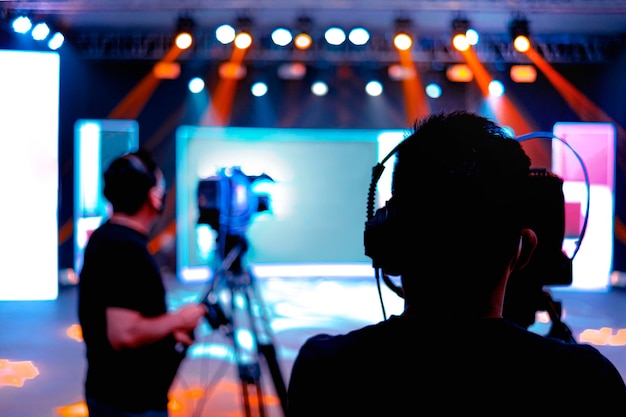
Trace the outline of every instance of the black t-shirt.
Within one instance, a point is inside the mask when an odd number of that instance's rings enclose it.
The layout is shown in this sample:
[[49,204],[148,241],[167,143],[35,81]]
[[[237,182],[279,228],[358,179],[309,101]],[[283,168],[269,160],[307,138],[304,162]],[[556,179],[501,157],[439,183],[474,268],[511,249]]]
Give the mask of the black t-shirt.
[[527,415],[577,415],[587,410],[592,415],[603,415],[610,410],[621,410],[626,403],[626,387],[617,369],[593,346],[567,343],[535,334],[503,319],[436,321],[393,315],[389,320],[342,335],[318,335],[311,338],[302,346],[293,366],[288,388],[288,417],[313,416],[355,416],[478,415],[482,416]]
[[127,227],[106,222],[91,235],[85,250],[83,267],[80,273],[78,314],[86,347],[87,367],[85,393],[105,404],[128,411],[163,410],[167,408],[168,392],[184,354],[175,349],[176,341],[172,335],[152,344],[133,349],[114,350],[107,339],[105,311],[107,307],[119,307],[134,310],[147,317],[159,316],[167,311],[165,290],[158,266],[147,248],[147,236]]

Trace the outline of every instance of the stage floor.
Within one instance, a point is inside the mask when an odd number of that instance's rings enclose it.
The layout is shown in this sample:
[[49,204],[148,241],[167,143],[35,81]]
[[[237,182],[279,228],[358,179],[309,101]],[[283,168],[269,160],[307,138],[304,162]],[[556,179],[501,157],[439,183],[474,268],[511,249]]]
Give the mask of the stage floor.
[[[76,286],[64,286],[55,301],[0,301],[0,417],[87,417],[83,402],[82,384],[85,365],[84,352],[76,317]],[[383,313],[374,278],[343,277],[339,278],[256,278],[256,299],[263,301],[268,312],[276,355],[285,385],[298,348],[308,336],[320,332],[338,333],[382,320]],[[197,342],[189,351],[172,388],[170,405],[172,417],[223,417],[244,416],[244,399],[236,363],[233,359],[232,338],[205,323],[197,330]],[[607,292],[584,292],[563,288],[551,290],[552,298],[563,305],[562,320],[572,331],[577,341],[591,343],[611,359],[626,379],[626,290],[620,287]],[[276,383],[262,360],[260,387],[263,393],[265,412],[268,417],[282,416],[279,400],[274,389]],[[206,290],[205,284],[182,284],[171,278],[166,281],[172,307],[187,301],[197,300]],[[382,284],[386,316],[401,312],[403,301]],[[551,327],[546,314],[540,313],[532,330],[544,334]],[[255,395],[249,402],[254,414],[258,409]],[[558,383],[558,375],[554,375],[555,380],[545,381],[548,392],[551,384]],[[249,386],[252,394],[257,386]]]

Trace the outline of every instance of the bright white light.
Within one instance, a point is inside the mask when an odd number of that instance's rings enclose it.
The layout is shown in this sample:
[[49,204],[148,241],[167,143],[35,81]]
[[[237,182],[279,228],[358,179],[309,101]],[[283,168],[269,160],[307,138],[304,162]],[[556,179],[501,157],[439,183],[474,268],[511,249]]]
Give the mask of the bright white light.
[[188,86],[189,91],[193,93],[198,93],[204,90],[205,84],[201,77],[194,77],[189,81]]
[[277,28],[272,32],[271,37],[273,42],[277,45],[282,47],[288,45],[292,40],[292,33],[288,29],[284,28]]
[[235,40],[235,46],[240,49],[246,49],[251,46],[252,41],[252,37],[249,33],[245,32],[241,32],[236,35]]
[[218,41],[223,44],[228,44],[234,41],[236,33],[235,28],[230,25],[225,24],[218,27],[215,32]]
[[369,40],[370,36],[369,32],[365,29],[361,27],[358,27],[351,30],[348,36],[348,38],[352,44],[357,45],[362,45],[366,44]]
[[32,27],[32,23],[31,21],[28,17],[24,16],[20,16],[14,20],[12,25],[15,32],[24,34],[28,32]]
[[265,83],[261,82],[257,82],[253,84],[251,88],[251,92],[254,96],[259,97],[263,96],[267,93],[268,89],[268,87]]
[[100,172],[101,170],[99,160],[101,152],[100,144],[100,140],[102,132],[99,124],[95,123],[85,123],[80,126],[79,131],[80,131],[81,143],[79,153],[80,165],[79,176],[82,183],[85,184],[78,193],[84,212],[92,216],[97,213],[99,198],[101,191]]
[[479,41],[479,36],[478,32],[474,29],[469,29],[467,30],[465,35],[467,40],[470,45],[477,45]]
[[405,33],[398,33],[394,38],[394,44],[398,50],[407,50],[411,48],[413,42],[412,37]]
[[346,40],[346,36],[344,31],[340,28],[336,27],[332,27],[327,29],[324,36],[326,41],[331,45],[340,45]]
[[492,96],[494,96],[498,97],[503,95],[504,93],[504,86],[500,81],[496,80],[492,80],[489,84],[489,91]]
[[329,89],[327,84],[321,81],[317,81],[313,83],[311,87],[311,91],[314,95],[319,96],[325,96],[328,92]]
[[463,34],[456,34],[453,38],[452,43],[456,50],[460,51],[464,51],[468,50],[470,45],[465,35]]
[[0,243],[3,253],[2,273],[0,277],[0,300],[52,300],[57,298],[59,281],[58,256],[58,171],[59,80],[60,58],[57,52],[0,51],[0,113],[2,117],[0,132],[2,151],[0,155],[0,184],[4,201],[0,223],[1,236]]
[[426,86],[425,90],[427,95],[432,98],[438,98],[442,95],[442,90],[440,86],[436,83],[430,83]]
[[372,81],[368,82],[365,88],[366,91],[368,95],[373,96],[378,96],[382,94],[383,90],[382,84],[380,82],[376,81]]
[[52,50],[56,50],[60,48],[63,44],[64,42],[64,37],[60,32],[56,32],[51,38],[48,43],[48,47]]
[[185,50],[189,48],[192,44],[193,42],[193,38],[191,34],[187,32],[182,32],[176,36],[175,42],[177,47],[180,49]]
[[34,40],[43,40],[47,37],[50,32],[50,30],[47,24],[43,22],[38,24],[33,28],[32,32],[32,36]]

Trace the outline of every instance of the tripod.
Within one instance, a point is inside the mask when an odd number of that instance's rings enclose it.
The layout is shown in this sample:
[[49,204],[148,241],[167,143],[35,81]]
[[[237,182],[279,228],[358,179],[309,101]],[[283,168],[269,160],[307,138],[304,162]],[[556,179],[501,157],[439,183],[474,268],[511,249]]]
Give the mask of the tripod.
[[213,330],[221,329],[232,341],[237,363],[242,392],[242,400],[246,416],[252,416],[251,395],[255,394],[258,402],[258,416],[265,417],[265,408],[261,383],[261,367],[260,358],[263,358],[269,371],[284,414],[286,409],[286,388],[278,362],[267,315],[255,281],[255,277],[250,269],[242,265],[242,258],[248,247],[245,236],[229,235],[224,239],[223,258],[222,263],[216,271],[208,290],[202,299],[209,309],[206,317]]

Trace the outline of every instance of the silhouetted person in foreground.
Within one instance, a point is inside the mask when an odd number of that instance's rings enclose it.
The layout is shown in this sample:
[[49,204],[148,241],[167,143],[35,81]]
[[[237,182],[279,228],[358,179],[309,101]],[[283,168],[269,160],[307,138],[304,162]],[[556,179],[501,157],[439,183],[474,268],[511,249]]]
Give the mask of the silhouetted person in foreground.
[[405,305],[403,312],[388,319],[341,335],[320,334],[307,339],[296,357],[288,385],[288,417],[312,416],[523,415],[606,415],[626,410],[626,386],[616,367],[593,346],[582,344],[573,344],[536,334],[504,318],[502,312],[508,276],[528,262],[537,243],[536,233],[524,225],[524,204],[530,160],[518,142],[490,120],[472,113],[454,112],[434,115],[416,123],[410,135],[398,146],[392,180],[392,198],[365,225],[365,248],[375,267],[392,276],[400,276]]
[[165,189],[163,174],[150,154],[143,150],[115,159],[104,173],[104,195],[112,205],[113,213],[90,237],[84,253],[84,264],[80,275],[78,313],[86,348],[87,368],[85,383],[85,395],[90,417],[168,417],[168,392],[188,346],[193,343],[193,333],[207,309],[201,304],[188,304],[175,311],[167,311],[166,293],[158,265],[147,247],[149,232],[164,207]]

